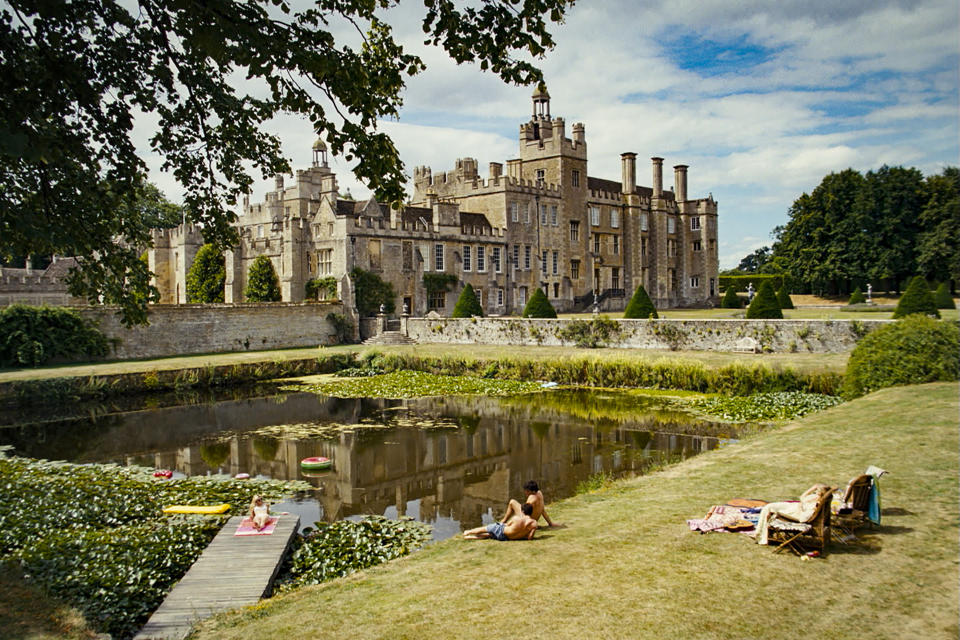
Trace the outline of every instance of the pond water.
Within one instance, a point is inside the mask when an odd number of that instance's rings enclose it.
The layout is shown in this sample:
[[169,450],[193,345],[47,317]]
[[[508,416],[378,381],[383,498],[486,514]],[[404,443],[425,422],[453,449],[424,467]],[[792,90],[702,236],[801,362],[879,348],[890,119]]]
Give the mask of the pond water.
[[[523,498],[522,483],[534,478],[549,502],[575,494],[578,484],[599,473],[626,478],[715,447],[737,435],[730,426],[699,420],[662,398],[605,390],[559,390],[504,398],[471,396],[438,397],[404,400],[336,398],[308,393],[278,393],[260,388],[245,392],[232,391],[229,396],[157,396],[111,405],[29,408],[0,414],[0,446],[11,445],[17,455],[85,463],[106,462],[170,469],[178,475],[237,474],[306,481],[314,488],[273,508],[300,514],[302,525],[374,514],[396,517],[404,514],[432,525],[435,540],[499,519],[509,498]],[[298,462],[309,456],[326,456],[335,462],[327,472],[303,472]]]

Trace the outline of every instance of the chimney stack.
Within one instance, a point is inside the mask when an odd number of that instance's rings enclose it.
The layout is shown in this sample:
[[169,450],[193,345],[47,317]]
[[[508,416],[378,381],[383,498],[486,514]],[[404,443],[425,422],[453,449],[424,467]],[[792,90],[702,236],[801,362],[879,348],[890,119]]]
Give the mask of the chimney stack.
[[675,175],[675,200],[678,202],[684,202],[687,198],[687,173],[688,165],[674,165]]
[[635,192],[636,188],[636,154],[632,152],[621,153],[622,173],[622,192],[625,194],[631,194]]
[[652,175],[653,179],[652,194],[653,199],[662,197],[663,186],[662,177],[662,168],[663,158],[659,157],[652,157]]

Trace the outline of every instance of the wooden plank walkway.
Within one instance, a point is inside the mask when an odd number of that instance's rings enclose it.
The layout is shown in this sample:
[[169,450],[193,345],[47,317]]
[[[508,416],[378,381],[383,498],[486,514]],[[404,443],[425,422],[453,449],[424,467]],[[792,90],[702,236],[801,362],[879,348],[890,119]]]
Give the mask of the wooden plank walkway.
[[298,529],[300,518],[295,515],[281,515],[272,535],[234,536],[243,516],[231,517],[183,578],[177,584],[133,640],[180,640],[186,637],[194,623],[215,613],[229,609],[255,604],[258,600],[271,594],[273,583],[288,547]]

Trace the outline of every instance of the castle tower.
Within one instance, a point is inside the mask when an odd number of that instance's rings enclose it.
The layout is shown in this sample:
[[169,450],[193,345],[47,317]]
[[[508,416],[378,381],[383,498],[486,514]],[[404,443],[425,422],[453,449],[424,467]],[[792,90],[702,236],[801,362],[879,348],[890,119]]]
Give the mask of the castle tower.
[[532,120],[550,120],[550,96],[544,83],[540,83],[532,95],[533,109]]

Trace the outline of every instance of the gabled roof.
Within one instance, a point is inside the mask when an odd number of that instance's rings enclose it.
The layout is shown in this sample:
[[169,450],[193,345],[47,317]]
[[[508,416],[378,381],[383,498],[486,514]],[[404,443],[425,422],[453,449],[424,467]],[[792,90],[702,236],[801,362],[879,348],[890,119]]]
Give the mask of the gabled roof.
[[[622,182],[598,178],[588,176],[587,183],[588,189],[596,191],[604,191],[618,194],[622,193]],[[634,193],[642,196],[651,197],[653,192],[651,187],[640,186],[636,186]],[[669,201],[674,199],[674,193],[669,190],[663,190],[663,197]]]
[[465,212],[460,212],[460,222],[461,226],[479,227],[492,228],[492,226],[487,218],[484,214]]

